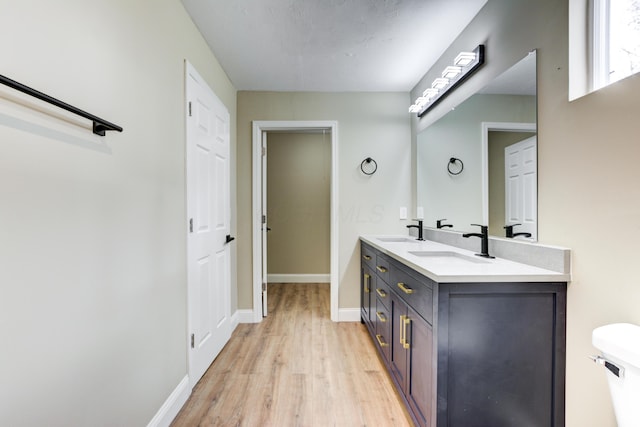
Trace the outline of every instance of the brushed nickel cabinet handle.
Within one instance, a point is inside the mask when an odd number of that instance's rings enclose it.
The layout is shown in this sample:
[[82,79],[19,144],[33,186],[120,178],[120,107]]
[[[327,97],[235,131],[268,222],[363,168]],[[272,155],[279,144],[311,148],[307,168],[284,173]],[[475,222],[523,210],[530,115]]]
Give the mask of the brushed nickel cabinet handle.
[[414,290],[406,286],[404,283],[400,282],[396,284],[401,290],[407,294],[411,294],[415,291]]

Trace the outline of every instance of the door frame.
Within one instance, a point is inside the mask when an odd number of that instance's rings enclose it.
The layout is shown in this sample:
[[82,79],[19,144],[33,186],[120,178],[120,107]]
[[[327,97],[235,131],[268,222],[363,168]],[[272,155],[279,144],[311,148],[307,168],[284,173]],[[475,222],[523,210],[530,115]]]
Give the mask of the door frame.
[[262,133],[266,131],[290,131],[329,130],[331,137],[331,168],[330,201],[330,315],[332,321],[338,321],[338,293],[339,289],[338,274],[338,161],[338,126],[337,121],[253,121],[252,144],[252,238],[253,254],[252,258],[253,319],[254,323],[262,322],[262,246],[261,242],[262,212]]
[[489,190],[488,167],[488,156],[489,131],[526,132],[537,133],[537,127],[536,123],[518,122],[481,122],[481,145],[482,167],[482,208],[483,224],[489,224]]

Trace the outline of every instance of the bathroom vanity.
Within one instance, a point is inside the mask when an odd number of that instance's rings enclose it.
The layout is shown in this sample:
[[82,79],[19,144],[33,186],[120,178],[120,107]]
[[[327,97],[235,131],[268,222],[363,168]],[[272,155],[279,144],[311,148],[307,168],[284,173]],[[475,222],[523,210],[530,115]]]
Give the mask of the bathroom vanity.
[[431,241],[420,242],[409,236],[363,236],[361,240],[361,317],[416,425],[441,427],[564,426],[566,289],[570,275],[499,258],[487,259],[475,256],[473,252]]

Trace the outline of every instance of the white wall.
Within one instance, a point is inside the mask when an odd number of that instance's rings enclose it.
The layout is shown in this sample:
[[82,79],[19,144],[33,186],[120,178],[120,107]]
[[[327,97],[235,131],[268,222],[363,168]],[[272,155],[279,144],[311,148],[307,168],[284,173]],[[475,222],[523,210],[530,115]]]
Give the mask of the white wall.
[[[569,103],[568,1],[489,0],[487,5],[413,90],[413,100],[456,53],[484,42],[487,46],[487,63],[437,108],[442,113],[456,103],[454,98],[463,99],[483,86],[533,49],[538,49],[538,175],[539,239],[541,243],[567,247],[572,249],[572,280],[568,289],[567,328],[566,425],[570,427],[596,426],[611,427],[616,425],[603,369],[587,358],[596,351],[591,344],[591,332],[595,327],[612,322],[628,322],[640,324],[640,290],[636,271],[640,225],[640,170],[637,166],[640,150],[637,137],[640,133],[640,97],[640,76],[636,75]],[[413,122],[413,136],[430,124],[439,115],[435,112]]]
[[[238,303],[240,308],[252,309],[251,261],[252,257],[251,226],[251,121],[256,120],[336,120],[338,124],[339,147],[338,151],[339,197],[338,215],[339,239],[339,309],[356,309],[360,306],[359,280],[360,262],[358,237],[363,234],[398,233],[407,234],[406,221],[399,221],[399,206],[408,206],[411,200],[410,185],[410,133],[409,118],[406,112],[409,101],[407,93],[313,93],[291,92],[249,92],[239,91],[238,96],[238,255],[245,267],[238,270]],[[363,175],[359,168],[361,161],[370,156],[378,162],[378,171],[370,177]]]
[[184,58],[192,62],[229,109],[235,131],[236,92],[178,0],[58,0],[2,1],[0,19],[0,73],[34,87],[122,126],[125,132],[98,137],[85,129],[34,111],[37,102],[28,100],[26,109],[6,99],[16,93],[4,88],[0,95],[0,376],[0,426],[85,426],[146,425],[187,372],[184,114]]

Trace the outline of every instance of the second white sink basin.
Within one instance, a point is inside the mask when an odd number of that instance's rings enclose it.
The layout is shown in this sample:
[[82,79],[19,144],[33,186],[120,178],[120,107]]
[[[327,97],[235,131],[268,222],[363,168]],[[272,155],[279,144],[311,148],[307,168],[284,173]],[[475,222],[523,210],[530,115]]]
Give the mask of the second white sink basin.
[[469,256],[455,252],[451,251],[409,251],[409,254],[420,257],[423,257],[431,259],[435,261],[448,262],[483,264],[489,263],[489,261],[480,257],[474,256]]

